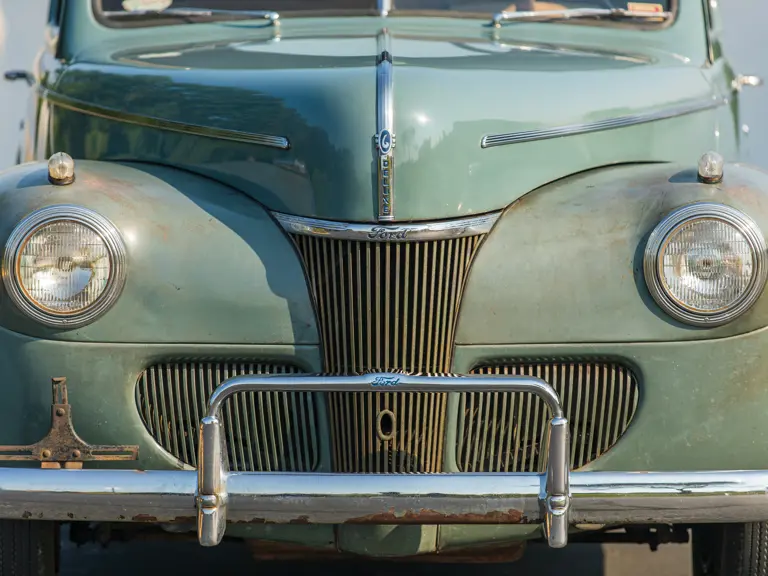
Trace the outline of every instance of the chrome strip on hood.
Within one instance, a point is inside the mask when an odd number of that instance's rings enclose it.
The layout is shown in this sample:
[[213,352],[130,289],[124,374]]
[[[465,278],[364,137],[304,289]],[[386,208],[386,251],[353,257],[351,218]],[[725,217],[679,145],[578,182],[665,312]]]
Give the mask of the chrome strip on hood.
[[376,95],[376,133],[374,140],[377,158],[378,221],[394,221],[394,151],[395,145],[393,91],[393,66],[390,48],[390,34],[385,28],[379,34],[377,40],[378,53],[376,63],[377,86]]
[[244,132],[240,131],[186,123],[136,114],[83,102],[48,90],[42,90],[41,94],[43,98],[60,108],[84,114],[148,128],[152,128],[186,134],[265,146],[286,150],[290,149],[290,142],[286,137]]
[[715,96],[710,99],[697,100],[652,112],[607,119],[594,122],[542,129],[484,136],[481,140],[480,147],[485,148],[560,137],[600,131],[629,126],[667,119],[716,108],[728,103],[727,99]]

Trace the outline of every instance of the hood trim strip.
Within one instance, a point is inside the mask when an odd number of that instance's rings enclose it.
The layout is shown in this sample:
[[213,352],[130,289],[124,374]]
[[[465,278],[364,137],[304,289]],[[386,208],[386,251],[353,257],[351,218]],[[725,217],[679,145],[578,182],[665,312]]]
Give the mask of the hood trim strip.
[[393,64],[390,45],[390,35],[387,29],[382,29],[378,35],[377,40],[378,55],[376,62],[376,133],[374,137],[374,146],[376,150],[376,174],[378,202],[378,220],[381,222],[394,221],[394,193],[395,164],[394,151],[396,144],[394,129],[394,95]]
[[501,214],[501,210],[496,212],[472,217],[441,221],[401,224],[393,225],[348,223],[297,216],[276,212],[270,213],[287,233],[359,241],[386,242],[410,242],[456,238],[485,234],[489,232]]
[[642,124],[660,120],[668,119],[716,108],[728,103],[727,99],[716,96],[710,99],[695,100],[672,107],[652,112],[612,118],[594,122],[549,128],[483,136],[480,143],[481,148],[486,148],[556,138],[566,136],[583,134]]
[[96,105],[67,97],[49,90],[42,90],[41,95],[53,105],[65,109],[87,115],[139,126],[185,134],[264,146],[286,150],[290,149],[290,143],[287,137],[245,132],[186,123],[135,114]]

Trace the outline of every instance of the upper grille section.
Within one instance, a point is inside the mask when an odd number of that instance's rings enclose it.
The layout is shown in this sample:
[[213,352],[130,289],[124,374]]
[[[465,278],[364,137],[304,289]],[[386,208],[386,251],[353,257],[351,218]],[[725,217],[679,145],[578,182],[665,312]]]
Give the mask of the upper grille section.
[[[412,373],[450,373],[456,323],[463,287],[472,261],[484,234],[415,242],[375,242],[295,234],[294,239],[305,266],[316,304],[324,355],[324,368],[327,373],[351,374],[375,371],[400,371]],[[346,472],[438,472],[442,470],[446,401],[446,394],[417,394],[381,393],[372,394],[332,393],[328,397],[334,470]],[[392,434],[382,434],[380,423],[383,419],[393,427]]]
[[373,371],[401,370],[409,372],[432,373],[450,371],[457,314],[465,280],[482,235],[422,242],[375,242],[343,240],[295,234],[294,238],[304,262],[316,303],[324,354],[325,370],[330,373],[351,374]]
[[[315,402],[311,393],[267,392],[248,392],[238,394],[224,404],[223,417],[230,471],[311,471],[317,467],[319,456]],[[197,467],[198,426],[213,391],[226,379],[243,374],[293,374],[301,371],[291,366],[257,363],[192,363],[161,364],[150,367],[140,375],[136,389],[136,399],[142,421],[155,440],[167,451],[186,464]]]
[[[637,382],[632,372],[625,367],[611,363],[523,363],[513,365],[482,367],[472,371],[476,374],[521,375],[539,378],[551,384],[557,392],[570,427],[571,439],[571,469],[580,468],[593,461],[615,444],[628,427],[637,409],[639,394]],[[545,437],[549,415],[545,405],[535,395],[514,393],[463,393],[460,399],[456,454],[457,466],[461,472],[542,472],[546,463],[541,449],[546,445]]]

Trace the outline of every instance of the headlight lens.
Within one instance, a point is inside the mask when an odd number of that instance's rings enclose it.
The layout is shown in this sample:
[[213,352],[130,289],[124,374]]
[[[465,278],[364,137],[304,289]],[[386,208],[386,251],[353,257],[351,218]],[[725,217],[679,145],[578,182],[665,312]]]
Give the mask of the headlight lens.
[[106,311],[116,300],[124,284],[125,260],[125,246],[114,225],[97,213],[76,206],[52,206],[33,213],[18,225],[10,237],[5,251],[3,277],[8,293],[19,308],[33,318],[46,325],[60,327],[75,327],[87,324]]
[[766,281],[766,244],[762,234],[754,222],[741,212],[729,207],[712,203],[699,203],[680,208],[666,217],[652,233],[647,244],[644,263],[646,282],[653,297],[666,312],[681,321],[698,326],[716,326],[732,321],[751,307],[763,291]]

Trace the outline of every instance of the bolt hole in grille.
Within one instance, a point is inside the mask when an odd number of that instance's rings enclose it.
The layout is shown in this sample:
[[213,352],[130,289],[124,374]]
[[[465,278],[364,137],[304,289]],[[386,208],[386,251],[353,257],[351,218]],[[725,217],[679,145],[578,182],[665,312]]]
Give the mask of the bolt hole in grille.
[[[319,458],[315,401],[311,393],[248,392],[238,394],[224,404],[223,416],[230,471],[311,471],[317,467]],[[142,421],[153,438],[167,451],[186,464],[197,467],[198,427],[210,395],[226,379],[243,374],[293,374],[301,371],[291,366],[257,363],[192,363],[161,363],[149,368],[139,376],[136,391],[136,399]]]
[[[337,239],[296,234],[292,237],[303,260],[316,304],[327,373],[346,374],[387,371],[429,374],[450,372],[457,315],[466,276],[484,234],[441,240],[410,242],[377,242]],[[430,393],[328,393],[334,470],[341,472],[367,472],[396,473],[437,472],[442,471],[447,395]],[[387,411],[393,414],[393,434],[381,430],[380,414]]]
[[[613,363],[530,363],[478,368],[472,372],[478,374],[524,375],[541,378],[551,384],[558,393],[570,424],[571,442],[571,468],[577,469],[593,461],[615,444],[628,427],[637,409],[639,394],[636,378],[629,369]],[[458,469],[467,472],[496,472],[500,471],[541,472],[545,469],[544,448],[548,413],[542,401],[530,394],[506,393],[463,393],[460,400],[456,458]]]

